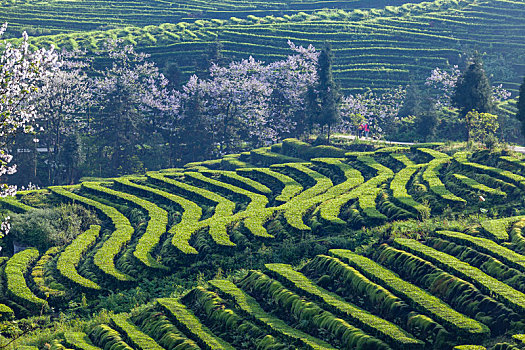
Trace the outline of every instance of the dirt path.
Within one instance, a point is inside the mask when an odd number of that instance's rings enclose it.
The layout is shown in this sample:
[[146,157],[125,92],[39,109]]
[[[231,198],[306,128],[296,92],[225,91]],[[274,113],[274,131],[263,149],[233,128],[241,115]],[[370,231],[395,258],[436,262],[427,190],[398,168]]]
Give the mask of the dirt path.
[[[413,142],[409,142],[391,141],[379,140],[368,137],[369,138],[363,137],[361,137],[360,140],[374,142],[381,142],[387,144],[408,145],[414,145],[417,144]],[[338,138],[349,139],[353,140],[357,137],[353,135],[345,135],[339,134],[337,135],[333,135],[333,138]],[[510,146],[510,149],[516,152],[523,153],[525,153],[525,147],[523,146]]]

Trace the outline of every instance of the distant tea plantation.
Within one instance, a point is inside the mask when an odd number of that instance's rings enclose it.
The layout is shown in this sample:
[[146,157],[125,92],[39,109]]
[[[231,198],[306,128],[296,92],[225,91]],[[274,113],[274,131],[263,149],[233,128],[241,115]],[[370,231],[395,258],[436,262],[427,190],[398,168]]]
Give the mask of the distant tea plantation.
[[100,50],[108,39],[120,39],[149,54],[160,66],[176,62],[184,81],[198,70],[199,61],[206,55],[211,43],[219,41],[226,60],[236,60],[252,56],[259,61],[272,62],[283,58],[288,54],[286,42],[290,40],[298,45],[321,47],[328,41],[334,46],[334,75],[345,93],[362,93],[368,88],[378,92],[408,84],[412,78],[421,83],[433,68],[457,64],[461,65],[465,55],[477,51],[485,54],[485,63],[494,83],[500,84],[513,93],[518,92],[521,77],[525,71],[523,42],[525,5],[523,1],[495,0],[441,0],[429,2],[392,0],[356,1],[285,1],[275,2],[226,0],[220,1],[74,1],[51,0],[40,2],[30,1],[14,1],[0,9],[0,16],[9,22],[13,35],[26,29],[31,36],[30,43],[36,47],[54,45],[59,48],[93,51]]
[[[26,214],[43,212],[72,205],[92,214],[92,223],[76,236],[56,245],[36,240],[36,248],[7,235],[4,248],[15,254],[0,259],[0,313],[3,320],[18,320],[18,331],[2,325],[0,340],[6,349],[70,349],[85,350],[144,349],[481,349],[508,350],[525,348],[525,166],[525,157],[508,150],[470,150],[458,144],[383,145],[339,140],[337,146],[318,146],[288,138],[281,143],[209,161],[188,164],[183,168],[149,172],[143,175],[106,179],[88,179],[78,185],[58,186],[23,192],[1,199],[2,208],[21,221]],[[83,320],[66,316],[73,310],[88,317]]]

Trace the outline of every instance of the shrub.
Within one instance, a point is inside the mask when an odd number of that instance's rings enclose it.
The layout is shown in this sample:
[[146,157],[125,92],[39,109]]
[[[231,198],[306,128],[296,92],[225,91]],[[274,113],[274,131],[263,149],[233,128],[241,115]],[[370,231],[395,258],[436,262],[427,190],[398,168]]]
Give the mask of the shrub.
[[12,228],[7,239],[29,246],[33,246],[43,251],[54,246],[61,246],[70,243],[77,236],[89,228],[90,224],[97,224],[99,221],[94,213],[82,206],[74,204],[65,204],[55,208],[35,209],[26,213],[12,215]]

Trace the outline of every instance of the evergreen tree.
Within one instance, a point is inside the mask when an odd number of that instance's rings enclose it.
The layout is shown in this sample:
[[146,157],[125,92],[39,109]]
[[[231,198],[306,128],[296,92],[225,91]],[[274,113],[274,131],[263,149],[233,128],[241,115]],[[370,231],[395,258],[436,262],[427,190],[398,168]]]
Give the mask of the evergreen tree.
[[333,56],[331,49],[331,45],[327,44],[320,54],[318,62],[318,93],[320,105],[320,109],[317,121],[322,127],[327,126],[327,141],[330,142],[330,138],[331,126],[339,122],[341,118],[340,113],[340,105],[342,101],[342,97],[338,87],[333,78],[332,72]]
[[421,111],[417,116],[415,120],[415,125],[416,133],[421,136],[423,140],[427,141],[430,137],[434,135],[437,127],[439,123],[439,119],[437,111],[431,98],[430,97],[424,100],[424,107],[420,107]]
[[411,76],[410,81],[406,91],[406,96],[400,109],[398,115],[399,117],[403,117],[414,116],[418,117],[423,111],[422,93],[419,87]]
[[207,62],[209,67],[210,65],[214,63],[220,65],[223,63],[224,57],[222,53],[223,47],[222,41],[216,40],[214,42],[210,44],[207,48]]
[[516,117],[520,122],[521,123],[522,135],[524,135],[525,137],[525,76],[522,85],[521,83],[517,105],[518,111],[517,109]]
[[204,159],[210,156],[213,146],[213,136],[207,124],[203,114],[201,97],[197,93],[190,97],[184,107],[184,111],[181,119],[180,142],[183,146],[184,153],[180,156],[182,163],[191,162]]
[[224,62],[224,58],[222,53],[223,45],[220,41],[216,40],[207,46],[205,51],[203,55],[200,59],[196,61],[195,65],[196,69],[196,73],[199,78],[204,79],[210,78],[210,68],[213,64],[222,65]]
[[489,113],[493,110],[492,93],[492,88],[486,75],[480,57],[475,57],[473,61],[469,65],[467,69],[458,79],[452,100],[453,105],[460,109],[460,113],[463,118],[470,110],[475,110],[481,113]]
[[307,132],[311,133],[313,128],[313,124],[318,121],[320,112],[320,105],[318,99],[318,95],[313,86],[308,86],[306,93],[305,100],[306,105],[305,128]]
[[139,172],[142,171],[142,164],[138,159],[136,155],[137,147],[136,145],[140,144],[144,135],[141,131],[145,126],[146,121],[141,113],[133,102],[133,86],[124,84],[119,78],[113,91],[109,92],[101,102],[99,112],[93,124],[95,133],[95,137],[99,137],[99,160],[105,158],[109,160],[109,166],[103,174],[105,176],[112,174],[116,174],[120,175]]
[[167,86],[170,89],[178,89],[181,87],[183,78],[182,77],[182,73],[177,63],[173,61],[166,61],[163,68],[162,72],[168,81],[169,82]]
[[[94,120],[90,125],[92,132],[91,136],[97,139],[96,146],[98,152],[88,152],[96,155],[96,159],[88,159],[99,165],[98,176],[110,176],[141,172],[144,168],[143,163],[139,158],[140,151],[145,147],[154,147],[158,145],[149,143],[152,139],[151,134],[157,124],[166,116],[170,115],[174,97],[166,87],[167,82],[155,64],[147,61],[148,55],[136,52],[131,46],[122,47],[119,42],[108,42],[106,48],[108,55],[112,60],[112,65],[99,72],[101,76],[95,80],[93,90],[96,112]],[[104,166],[100,165],[106,161]]]
[[67,183],[72,184],[78,180],[76,174],[81,163],[83,159],[83,155],[82,144],[81,139],[78,133],[73,133],[65,136],[63,150],[60,154],[61,157],[60,162],[63,167],[64,174],[64,178]]

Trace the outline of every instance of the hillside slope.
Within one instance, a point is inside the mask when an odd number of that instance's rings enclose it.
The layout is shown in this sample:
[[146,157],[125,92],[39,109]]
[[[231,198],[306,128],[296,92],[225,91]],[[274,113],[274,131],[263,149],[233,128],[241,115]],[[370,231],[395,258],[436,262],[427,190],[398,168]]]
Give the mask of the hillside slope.
[[[409,1],[404,0],[377,1],[357,0],[346,1],[328,0],[296,0],[274,1],[244,0],[171,0],[166,1],[152,0],[139,1],[55,0],[42,1],[26,0],[4,1],[0,9],[0,17],[11,24],[10,32],[26,30],[33,35],[65,33],[130,26],[159,25],[163,23],[176,23],[182,21],[193,21],[199,19],[228,19],[232,17],[245,17],[249,15],[265,16],[270,15],[280,16],[293,14],[300,11],[310,12],[325,9],[364,9],[372,7],[393,6],[401,5]],[[417,3],[421,1],[410,1]]]
[[[17,201],[5,197],[0,203],[13,211],[31,212],[30,204],[50,207],[71,201],[95,210],[101,221],[64,246],[52,247],[45,252],[30,248],[0,260],[0,317],[17,317],[68,310],[82,297],[86,306],[104,301],[106,296],[120,295],[118,308],[127,291],[147,289],[157,282],[148,307],[142,306],[130,314],[111,314],[103,324],[81,328],[85,333],[58,332],[56,342],[78,349],[110,348],[117,342],[122,349],[173,349],[181,343],[185,348],[242,349],[264,348],[351,349],[357,344],[366,344],[366,349],[448,349],[461,344],[489,344],[508,339],[521,328],[525,314],[524,213],[522,202],[525,185],[524,159],[503,153],[469,152],[444,153],[433,148],[443,145],[415,145],[411,147],[382,147],[368,151],[349,151],[329,146],[314,146],[289,138],[281,144],[174,169],[71,186],[57,186],[35,192],[22,192]],[[358,254],[346,249],[358,236],[366,237],[371,227],[382,226],[391,230],[410,227]],[[187,286],[200,285],[181,298],[169,295],[174,275]],[[293,262],[284,254],[302,246],[305,250]],[[498,219],[474,217],[482,207]],[[235,272],[235,279],[221,279],[222,271]],[[307,261],[298,271],[286,263],[296,263]],[[206,285],[201,276],[217,277]],[[457,221],[451,217],[472,214]],[[398,238],[407,235],[418,239]],[[267,260],[274,249],[270,265]]]
[[332,43],[335,56],[335,75],[346,92],[362,91],[368,87],[379,90],[407,83],[411,75],[423,80],[435,66],[445,67],[449,64],[461,64],[465,54],[471,53],[475,50],[486,54],[484,58],[486,68],[494,83],[503,83],[504,87],[516,92],[525,70],[525,1],[481,0],[446,1],[438,0],[432,3],[408,4],[397,7],[388,6],[383,9],[344,11],[318,11],[311,14],[302,13],[277,17],[255,17],[203,20],[137,27],[127,27],[103,31],[82,32],[33,38],[32,43],[38,46],[53,43],[61,47],[79,47],[94,50],[100,46],[101,41],[110,38],[120,38],[151,54],[158,62],[175,61],[186,75],[193,74],[196,58],[203,56],[209,42],[218,39],[223,43],[225,56],[234,59],[246,58],[251,55],[260,60],[269,61],[281,58],[288,54],[286,41],[291,40],[296,44],[307,45],[312,44],[320,49],[326,40]]

